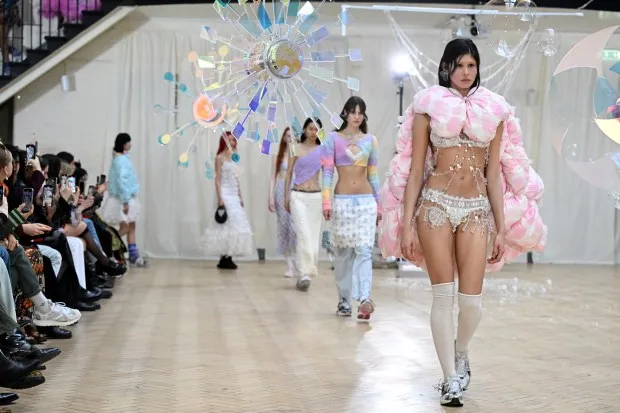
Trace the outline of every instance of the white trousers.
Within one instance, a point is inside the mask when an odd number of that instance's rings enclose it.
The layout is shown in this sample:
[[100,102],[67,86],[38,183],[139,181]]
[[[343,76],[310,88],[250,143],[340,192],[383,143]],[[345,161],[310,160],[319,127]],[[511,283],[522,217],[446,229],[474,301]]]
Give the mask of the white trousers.
[[79,284],[83,289],[87,289],[85,270],[84,253],[85,251],[83,242],[81,238],[73,237],[66,237],[71,251]]
[[322,197],[320,192],[311,192],[291,191],[290,202],[291,215],[296,229],[297,237],[297,246],[296,250],[297,258],[297,265],[299,270],[300,276],[314,276],[318,275],[318,261],[320,246],[320,241],[322,217]]

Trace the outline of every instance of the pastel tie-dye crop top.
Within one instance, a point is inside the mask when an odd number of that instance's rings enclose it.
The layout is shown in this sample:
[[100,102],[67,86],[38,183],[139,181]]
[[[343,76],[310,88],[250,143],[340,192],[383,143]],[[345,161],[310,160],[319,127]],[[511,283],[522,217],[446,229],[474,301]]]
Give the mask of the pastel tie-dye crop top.
[[321,159],[323,169],[322,192],[322,200],[323,210],[331,209],[331,195],[334,166],[359,166],[367,168],[367,175],[375,200],[379,203],[380,182],[377,169],[378,151],[378,145],[377,140],[374,136],[367,134],[355,141],[350,141],[345,138],[336,132],[331,132],[323,143]]

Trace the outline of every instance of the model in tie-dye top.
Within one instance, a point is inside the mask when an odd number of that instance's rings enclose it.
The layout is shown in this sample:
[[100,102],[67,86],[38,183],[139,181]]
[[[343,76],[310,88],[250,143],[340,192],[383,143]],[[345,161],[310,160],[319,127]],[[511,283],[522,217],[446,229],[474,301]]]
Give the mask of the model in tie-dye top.
[[[372,252],[375,240],[380,184],[377,173],[377,139],[368,133],[366,110],[366,104],[361,98],[353,96],[345,104],[340,116],[344,123],[338,130],[329,134],[322,144],[321,164],[323,169],[322,192],[323,214],[326,220],[331,222],[331,244],[335,255],[334,266],[338,296],[337,315],[348,316],[352,314],[351,301],[355,300],[359,302],[357,317],[362,320],[368,320],[374,309],[374,304],[370,298],[372,283]],[[338,168],[338,180],[332,202],[332,183],[335,166]]]
[[332,132],[324,142],[322,154],[323,174],[322,192],[323,206],[323,211],[332,209],[332,186],[334,167],[349,166],[367,167],[367,172],[368,180],[371,186],[373,195],[377,203],[379,202],[380,182],[377,171],[378,147],[377,140],[374,136],[367,134],[361,134],[355,139],[348,139],[337,132]]

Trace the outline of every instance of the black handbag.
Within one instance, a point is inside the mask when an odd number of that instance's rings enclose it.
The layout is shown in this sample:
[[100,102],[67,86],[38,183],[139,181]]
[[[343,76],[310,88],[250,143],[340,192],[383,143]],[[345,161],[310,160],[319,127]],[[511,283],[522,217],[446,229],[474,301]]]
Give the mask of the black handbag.
[[218,207],[215,213],[215,221],[220,224],[222,224],[226,222],[227,218],[227,214],[226,210],[224,206],[219,206],[221,207]]

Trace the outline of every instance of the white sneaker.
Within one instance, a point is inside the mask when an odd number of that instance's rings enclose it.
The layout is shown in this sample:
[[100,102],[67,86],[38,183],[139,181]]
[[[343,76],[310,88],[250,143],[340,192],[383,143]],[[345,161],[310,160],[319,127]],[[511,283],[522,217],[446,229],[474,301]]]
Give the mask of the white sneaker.
[[52,302],[51,300],[47,300],[52,308],[65,313],[66,314],[70,317],[81,317],[81,313],[79,310],[68,307],[67,307],[65,303],[59,302]]
[[297,289],[301,290],[302,291],[307,291],[309,288],[311,284],[311,277],[307,275],[303,275],[305,276],[300,277],[297,282],[296,285]]
[[136,259],[132,261],[130,258],[129,263],[129,264],[131,267],[138,268],[143,268],[148,266],[148,261],[143,257],[141,256]]
[[66,307],[63,303],[55,303],[50,300],[48,300],[51,310],[49,313],[43,313],[36,309],[33,314],[32,321],[35,326],[46,327],[64,327],[76,324],[81,319],[81,313],[77,310]]
[[445,406],[458,407],[463,406],[462,398],[463,398],[462,388],[458,377],[451,377],[451,378],[444,380],[442,384],[440,389],[441,393],[440,404]]

